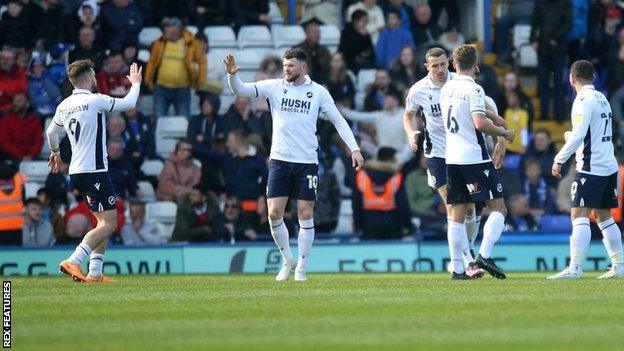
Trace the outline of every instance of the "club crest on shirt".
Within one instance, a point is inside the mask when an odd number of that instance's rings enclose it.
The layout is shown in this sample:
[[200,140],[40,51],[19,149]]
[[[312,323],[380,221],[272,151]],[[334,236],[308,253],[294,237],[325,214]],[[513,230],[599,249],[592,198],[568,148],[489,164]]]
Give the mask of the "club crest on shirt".
[[308,98],[312,98],[313,97],[313,93],[311,92],[307,92],[306,95]]

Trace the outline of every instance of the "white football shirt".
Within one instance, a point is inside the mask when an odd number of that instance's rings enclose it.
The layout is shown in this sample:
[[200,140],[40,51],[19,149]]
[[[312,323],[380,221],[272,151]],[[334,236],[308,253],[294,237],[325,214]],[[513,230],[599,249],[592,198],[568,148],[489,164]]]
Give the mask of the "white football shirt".
[[485,119],[485,95],[482,87],[477,84],[471,77],[457,74],[453,79],[445,84],[441,89],[440,104],[446,130],[446,164],[477,164],[491,161],[486,145],[483,133],[475,129],[471,113],[482,113]]
[[72,155],[68,174],[104,172],[108,170],[106,143],[106,128],[105,113],[115,110],[116,101],[120,100],[106,95],[93,93],[88,90],[75,89],[72,94],[61,102],[57,107],[52,123],[60,127],[64,127],[70,141],[72,151]]
[[[441,158],[445,158],[446,141],[446,131],[444,125],[444,120],[440,105],[440,96],[441,88],[434,83],[428,75],[414,84],[410,89],[406,101],[406,108],[415,113],[420,113],[425,124],[424,133],[424,142],[423,144],[425,157],[430,158],[436,157]],[[447,72],[447,82],[453,79],[455,73]]]
[[609,176],[618,171],[618,164],[614,155],[613,138],[612,111],[607,98],[592,85],[586,85],[580,89],[573,103],[571,114],[573,128],[571,136],[556,156],[554,161],[561,164],[565,163],[575,151],[576,153],[576,165],[578,173],[583,173],[601,176]]

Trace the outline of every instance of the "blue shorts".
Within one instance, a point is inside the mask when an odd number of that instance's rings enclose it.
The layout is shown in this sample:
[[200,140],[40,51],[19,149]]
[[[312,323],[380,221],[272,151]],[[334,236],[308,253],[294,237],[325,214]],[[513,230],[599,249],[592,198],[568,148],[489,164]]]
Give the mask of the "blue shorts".
[[318,172],[318,164],[308,164],[288,162],[279,160],[270,160],[267,185],[267,198],[286,197],[290,197],[301,200],[312,201],[317,201]]
[[99,172],[97,173],[83,173],[70,175],[71,182],[80,193],[86,200],[89,207],[92,212],[100,212],[116,209],[116,198],[114,189],[108,172]]
[[454,165],[456,164],[447,165],[447,204],[458,204],[477,203],[483,201],[491,200],[503,197],[503,187],[498,173],[494,168],[491,161],[486,163],[462,165]]
[[577,173],[574,181],[571,186],[571,197],[572,207],[582,207],[594,209],[609,209],[618,207],[617,192],[617,172],[609,176],[600,176],[582,173]]
[[427,177],[428,185],[434,190],[436,190],[443,186],[447,185],[446,170],[446,163],[444,158],[435,157],[431,158],[426,158],[427,172]]

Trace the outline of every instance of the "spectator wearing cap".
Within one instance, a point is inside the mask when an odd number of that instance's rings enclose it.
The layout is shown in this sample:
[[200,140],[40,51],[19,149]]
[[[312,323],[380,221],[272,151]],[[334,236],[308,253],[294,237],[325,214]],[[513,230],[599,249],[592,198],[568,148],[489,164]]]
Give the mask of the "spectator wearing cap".
[[57,84],[60,88],[67,79],[68,53],[70,47],[68,44],[58,43],[53,46],[50,50],[50,54],[52,61],[48,65],[44,74],[52,80],[56,84]]
[[415,44],[411,33],[401,26],[401,20],[399,12],[395,10],[388,11],[386,21],[387,27],[382,30],[378,41],[377,42],[375,50],[377,66],[389,69],[399,56],[404,46],[415,47]]
[[76,46],[81,45],[80,32],[80,28],[88,28],[92,29],[94,33],[94,38],[98,39],[98,44],[101,44],[103,37],[101,20],[98,16],[99,12],[98,6],[95,1],[84,1],[79,7],[75,14],[71,13],[66,17],[66,41]]
[[381,8],[376,4],[378,2],[375,0],[361,0],[353,4],[347,8],[347,13],[346,18],[351,19],[354,12],[358,10],[365,11],[369,20],[366,26],[367,30],[371,37],[373,45],[376,44],[380,34],[380,32],[385,26],[384,14]]
[[329,63],[331,55],[326,46],[320,44],[320,28],[318,20],[311,20],[304,24],[305,33],[306,37],[304,41],[294,46],[294,48],[300,48],[305,52],[308,58],[308,71],[311,79],[320,84],[324,84],[327,79],[327,72],[329,68]]
[[37,198],[30,198],[25,201],[24,224],[22,231],[22,245],[26,247],[41,247],[50,246],[54,243],[55,239],[53,228],[50,222],[46,220],[42,217],[43,211],[43,206]]
[[7,46],[19,49],[24,49],[32,47],[32,39],[29,33],[32,33],[32,29],[28,27],[28,19],[22,11],[23,7],[21,3],[17,0],[9,0],[6,13],[2,15],[2,19],[0,21],[0,47]]
[[130,221],[125,224],[121,233],[121,237],[124,245],[159,245],[167,242],[170,237],[167,233],[166,228],[162,224],[146,218],[145,203],[135,199],[129,201],[129,207]]
[[46,75],[44,75],[45,69],[45,57],[38,55],[32,58],[29,65],[28,86],[28,95],[30,102],[34,109],[41,118],[44,119],[48,117],[52,117],[55,111],[56,107],[61,101],[61,89]]
[[26,71],[17,65],[15,59],[16,55],[15,51],[5,48],[0,53],[0,114],[10,108],[13,102],[15,96],[19,93],[26,93],[28,88],[27,83]]
[[304,23],[313,19],[322,19],[323,24],[329,24],[341,27],[342,25],[339,6],[340,0],[302,0],[303,5],[301,23]]
[[129,68],[124,61],[122,51],[111,51],[108,56],[104,67],[96,73],[97,85],[97,89],[100,93],[114,97],[123,98],[129,91],[131,84],[126,76],[128,72]]
[[538,82],[540,99],[541,118],[545,119],[550,116],[550,108],[551,92],[550,87],[551,75],[553,80],[554,102],[554,115],[556,120],[564,120],[564,90],[563,73],[567,52],[566,37],[572,27],[572,7],[569,0],[550,0],[548,1],[538,1],[532,15],[530,40],[538,55]]
[[156,117],[167,115],[170,105],[174,105],[175,113],[190,118],[190,111],[191,89],[197,89],[205,83],[207,75],[207,68],[206,59],[199,42],[192,34],[184,28],[180,19],[172,17],[163,19],[164,34],[152,44],[150,58],[148,62],[145,77],[147,87],[154,91],[154,105]]
[[140,10],[134,3],[129,0],[111,0],[103,4],[101,9],[102,27],[105,34],[105,46],[110,49],[120,49],[122,44],[128,40],[138,41],[138,35],[143,26],[143,19]]
[[40,152],[43,144],[43,132],[40,119],[32,110],[25,94],[19,93],[14,97],[12,106],[10,110],[6,112],[0,120],[0,153],[7,157],[17,160],[31,160],[36,159]]
[[104,59],[104,54],[100,47],[96,43],[96,32],[91,27],[81,27],[78,33],[78,44],[69,53],[69,61],[70,65],[74,61],[87,59],[90,60],[94,63],[94,69],[97,71],[101,69]]
[[180,195],[188,192],[196,185],[200,182],[201,174],[201,170],[193,161],[191,157],[193,153],[192,145],[188,142],[183,140],[177,143],[173,154],[166,162],[159,179],[156,195],[160,200],[169,201],[176,201]]
[[368,162],[362,170],[356,172],[356,185],[353,192],[353,213],[355,229],[362,234],[361,239],[399,239],[408,234],[411,226],[411,216],[403,183],[403,178],[395,159],[395,149],[383,147],[378,150],[376,159]]
[[219,200],[212,192],[208,192],[200,186],[193,186],[189,191],[184,193],[179,199],[176,215],[176,220],[171,240],[173,242],[200,242],[217,241],[221,239],[219,233],[214,231],[215,222],[220,212],[219,207]]
[[36,3],[40,6],[40,12],[41,17],[35,19],[37,24],[36,37],[36,49],[40,50],[42,49],[51,47],[56,44],[62,43],[65,38],[64,26],[63,22],[64,16],[64,7],[60,4],[58,0],[42,0]]
[[367,28],[369,18],[365,10],[355,10],[351,16],[351,20],[342,31],[338,51],[343,53],[347,63],[347,68],[356,73],[363,68],[373,68],[375,65],[375,54],[372,40]]

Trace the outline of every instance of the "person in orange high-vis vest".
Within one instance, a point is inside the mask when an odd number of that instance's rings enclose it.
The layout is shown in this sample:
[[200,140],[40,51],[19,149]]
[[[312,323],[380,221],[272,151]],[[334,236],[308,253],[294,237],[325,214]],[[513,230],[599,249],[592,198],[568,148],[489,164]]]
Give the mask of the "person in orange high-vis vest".
[[365,169],[357,171],[353,200],[354,222],[356,230],[362,232],[362,239],[400,239],[409,232],[411,217],[406,195],[403,185],[403,177],[397,166],[394,156],[396,152],[393,148],[381,147],[375,160],[368,162]]
[[6,163],[0,164],[0,168],[5,168],[0,173],[0,245],[21,245],[21,234],[24,220],[23,216],[24,208],[24,187],[26,180],[26,175],[16,171],[14,165]]

